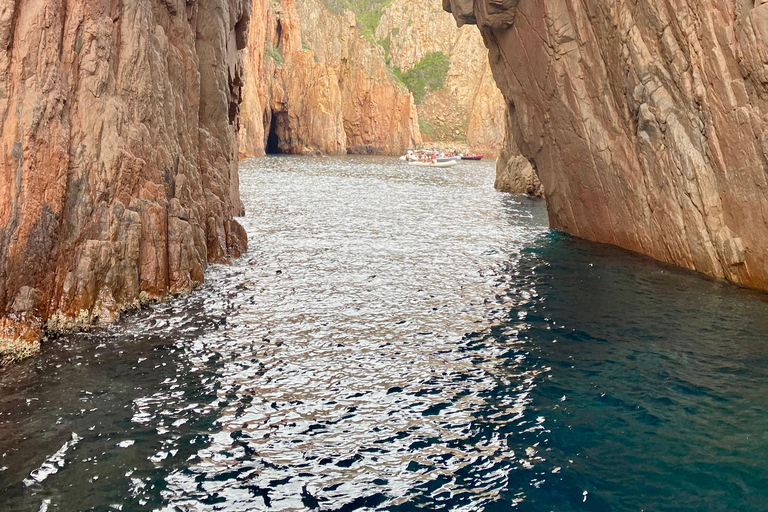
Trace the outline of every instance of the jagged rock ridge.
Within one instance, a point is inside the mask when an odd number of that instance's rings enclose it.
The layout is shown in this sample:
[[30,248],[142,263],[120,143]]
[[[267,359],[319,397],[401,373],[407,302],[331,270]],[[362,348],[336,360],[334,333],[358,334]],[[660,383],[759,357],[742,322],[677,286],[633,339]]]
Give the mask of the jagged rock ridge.
[[243,212],[238,195],[236,127],[243,79],[239,52],[246,44],[251,0],[166,0],[43,2],[22,0],[0,4],[0,114],[2,121],[2,156],[0,160],[0,359],[8,359],[34,351],[45,326],[56,330],[115,320],[124,309],[174,293],[187,292],[202,281],[206,265],[238,256],[246,246],[245,232],[232,217]]

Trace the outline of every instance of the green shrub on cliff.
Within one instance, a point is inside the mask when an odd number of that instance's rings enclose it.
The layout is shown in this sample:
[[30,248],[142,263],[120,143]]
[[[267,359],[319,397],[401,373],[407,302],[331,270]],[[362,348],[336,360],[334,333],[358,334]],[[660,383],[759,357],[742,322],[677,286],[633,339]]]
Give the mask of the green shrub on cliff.
[[385,38],[378,41],[378,44],[384,49],[385,53],[385,62],[388,67],[391,63],[391,52],[390,54],[391,46],[391,34]]
[[330,11],[339,14],[348,9],[355,13],[356,22],[362,36],[372,42],[375,40],[374,34],[380,22],[381,17],[386,9],[391,6],[391,0],[323,0]]
[[394,75],[410,90],[414,97],[415,103],[420,103],[429,91],[440,90],[444,85],[445,79],[450,66],[450,60],[447,55],[441,52],[434,52],[426,55],[415,65],[407,71],[403,72],[398,68],[393,69]]
[[283,57],[279,49],[272,47],[266,47],[264,53],[264,59],[272,58],[274,61],[276,66],[282,66],[283,62]]
[[418,118],[418,122],[421,134],[427,136],[432,139],[436,138],[435,137],[435,129],[424,117],[420,116]]

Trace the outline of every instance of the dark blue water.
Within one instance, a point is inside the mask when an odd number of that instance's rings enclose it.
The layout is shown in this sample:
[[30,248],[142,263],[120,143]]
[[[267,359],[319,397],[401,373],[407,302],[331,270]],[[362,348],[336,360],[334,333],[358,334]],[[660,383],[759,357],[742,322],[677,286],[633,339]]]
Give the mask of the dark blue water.
[[286,510],[761,511],[768,510],[768,299],[766,295],[720,283],[611,248],[576,240],[548,231],[543,203],[493,192],[493,165],[468,163],[446,171],[414,169],[392,159],[362,158],[323,159],[270,158],[246,162],[241,172],[251,251],[232,266],[209,268],[207,285],[192,295],[126,317],[119,325],[51,339],[40,356],[3,371],[0,380],[0,511],[207,511]]

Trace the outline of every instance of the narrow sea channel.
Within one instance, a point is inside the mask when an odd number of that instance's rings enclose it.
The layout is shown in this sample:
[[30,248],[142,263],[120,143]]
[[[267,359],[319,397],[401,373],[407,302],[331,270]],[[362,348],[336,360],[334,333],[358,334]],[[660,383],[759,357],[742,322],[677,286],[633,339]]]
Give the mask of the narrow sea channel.
[[250,511],[256,510],[647,511],[764,511],[768,509],[768,295],[721,283],[612,248],[576,240],[548,230],[544,202],[495,192],[493,162],[466,162],[449,170],[414,168],[396,159],[373,157],[269,157],[241,162],[241,191],[248,215],[241,221],[250,235],[250,251],[233,265],[210,267],[205,285],[195,293],[125,317],[118,325],[62,336],[46,344],[41,355],[0,372],[0,511]]

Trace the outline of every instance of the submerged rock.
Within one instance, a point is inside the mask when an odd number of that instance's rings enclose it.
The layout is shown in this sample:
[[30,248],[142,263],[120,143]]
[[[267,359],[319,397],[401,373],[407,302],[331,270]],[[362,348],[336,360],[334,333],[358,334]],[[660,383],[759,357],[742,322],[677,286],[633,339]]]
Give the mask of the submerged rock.
[[0,7],[0,109],[2,148],[0,162],[0,359],[7,360],[34,351],[45,327],[59,329],[114,321],[123,310],[172,294],[187,292],[202,282],[206,265],[239,256],[246,246],[246,233],[232,217],[244,213],[238,194],[236,134],[243,77],[240,50],[246,46],[251,0],[152,0],[88,2],[41,2],[21,0]]
[[547,199],[551,226],[580,237],[616,245],[707,274],[756,287],[768,288],[768,99],[768,70],[764,56],[768,50],[768,3],[707,0],[693,4],[677,0],[593,1],[547,0],[532,2],[476,0],[443,0],[444,8],[453,14],[459,24],[477,24],[490,51],[490,60],[496,80],[508,104],[511,132],[523,155],[534,162]]

